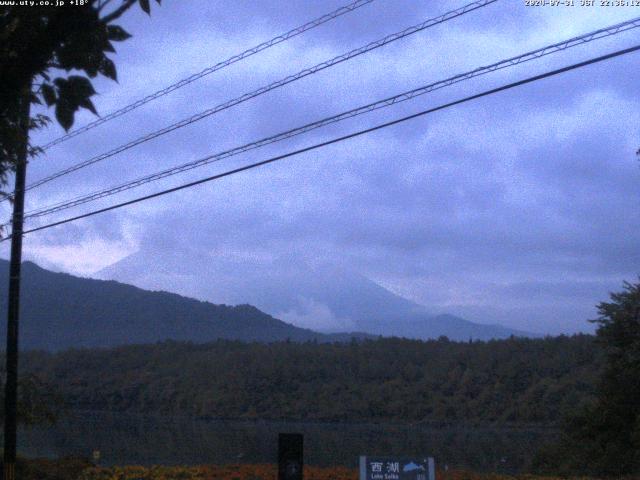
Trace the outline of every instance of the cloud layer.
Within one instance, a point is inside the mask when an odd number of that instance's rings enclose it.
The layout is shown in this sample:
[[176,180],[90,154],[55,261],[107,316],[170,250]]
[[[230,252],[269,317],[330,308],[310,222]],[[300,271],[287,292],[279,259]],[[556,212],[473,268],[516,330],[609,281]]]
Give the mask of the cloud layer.
[[[89,275],[131,253],[191,250],[277,258],[288,252],[351,269],[432,310],[459,314],[471,320],[551,333],[592,329],[586,320],[595,316],[594,305],[640,272],[640,208],[640,172],[634,152],[640,145],[640,111],[636,92],[638,53],[443,111],[417,120],[163,198],[28,236],[25,242],[26,256],[48,267]],[[533,8],[505,0],[292,84],[29,193],[30,207],[49,204],[228,148],[637,15],[635,8]],[[30,165],[29,178],[33,180],[172,122],[452,8],[453,2],[376,1],[365,8],[209,77],[57,147]],[[120,46],[117,56],[120,84],[97,82],[99,112],[107,112],[338,6],[341,2],[201,2],[171,2],[155,10],[151,19],[136,11],[123,21],[135,37]],[[77,213],[177,184],[366,127],[508,82],[634,44],[637,33],[632,31],[462,84],[273,146],[68,212]],[[312,305],[318,315],[303,322],[314,325],[327,316],[322,305]],[[57,126],[36,138],[43,142],[61,134]],[[91,116],[82,114],[77,124],[88,122]]]

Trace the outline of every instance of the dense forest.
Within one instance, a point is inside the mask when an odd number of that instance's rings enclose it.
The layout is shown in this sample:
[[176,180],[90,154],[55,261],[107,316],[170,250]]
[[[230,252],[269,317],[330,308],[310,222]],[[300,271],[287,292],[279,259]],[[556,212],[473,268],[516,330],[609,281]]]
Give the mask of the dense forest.
[[71,350],[59,353],[29,352],[23,357],[22,370],[34,375],[46,384],[53,385],[70,408],[151,413],[221,418],[293,419],[323,421],[395,421],[406,422],[525,423],[556,424],[579,405],[592,401],[604,358],[597,353],[593,336],[579,336],[540,339],[513,339],[484,342],[451,342],[444,338],[427,342],[401,339],[381,339],[328,344],[283,342],[267,344],[221,341],[205,344],[173,342],[105,349]]

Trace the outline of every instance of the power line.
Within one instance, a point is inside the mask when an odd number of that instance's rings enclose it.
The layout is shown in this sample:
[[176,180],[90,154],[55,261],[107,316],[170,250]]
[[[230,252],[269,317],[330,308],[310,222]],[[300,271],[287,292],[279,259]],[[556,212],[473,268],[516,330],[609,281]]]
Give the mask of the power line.
[[[284,159],[340,142],[414,119],[432,113],[500,92],[570,71],[607,60],[640,50],[640,45],[635,46],[597,57],[511,83],[429,109],[372,127],[316,144],[281,155],[240,167],[231,170],[138,198],[51,223],[24,231],[23,234],[31,233],[50,228],[127,206],[212,181]],[[0,241],[4,241],[12,237],[10,236]]]
[[168,94],[193,82],[208,75],[290,39],[370,3],[375,0],[358,0],[346,5],[260,44],[205,69],[144,97],[126,106],[112,112],[66,134],[40,147],[45,150],[92,129],[113,119],[121,116],[143,105]]
[[168,126],[162,129],[152,132],[97,156],[57,172],[27,186],[26,190],[32,189],[80,169],[111,157],[122,152],[170,132],[186,126],[273,90],[368,52],[426,29],[453,19],[493,3],[499,0],[477,0],[462,7],[387,36],[356,49],[310,67],[246,94],[218,105]]
[[212,163],[273,143],[297,136],[327,125],[406,101],[450,85],[482,75],[529,61],[579,45],[610,36],[635,28],[640,27],[640,17],[617,24],[541,48],[482,67],[415,89],[329,117],[228,150],[158,172],[112,187],[76,197],[52,205],[27,212],[25,218],[34,218],[48,215],[115,194],[164,178]]

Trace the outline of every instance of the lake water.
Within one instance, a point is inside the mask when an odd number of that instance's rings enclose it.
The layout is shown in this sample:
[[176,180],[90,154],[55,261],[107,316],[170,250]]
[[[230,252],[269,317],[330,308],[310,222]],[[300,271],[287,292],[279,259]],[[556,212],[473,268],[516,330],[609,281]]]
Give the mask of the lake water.
[[90,457],[94,450],[100,451],[100,464],[178,465],[245,463],[277,463],[277,433],[296,432],[304,434],[305,463],[320,466],[340,465],[356,467],[359,455],[433,455],[440,466],[463,467],[481,471],[512,473],[526,471],[534,453],[539,446],[556,438],[558,432],[552,429],[445,426],[417,426],[378,424],[321,424],[263,421],[215,421],[181,418],[95,412],[73,412],[51,427],[24,428],[19,433],[19,454],[31,457],[56,457],[68,455],[79,455]]

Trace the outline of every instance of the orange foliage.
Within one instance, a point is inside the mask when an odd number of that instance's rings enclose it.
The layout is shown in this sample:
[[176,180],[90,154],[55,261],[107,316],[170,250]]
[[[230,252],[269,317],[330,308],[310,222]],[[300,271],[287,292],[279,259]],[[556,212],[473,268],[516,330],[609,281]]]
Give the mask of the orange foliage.
[[[105,468],[101,467],[93,467],[85,470],[78,480],[212,480],[275,480],[277,476],[277,467],[273,465],[248,465],[212,465],[189,467],[166,467],[162,466],[146,467],[134,466]],[[306,466],[304,470],[304,480],[358,480],[357,470],[344,467],[323,468],[310,466]]]
[[[162,466],[147,467],[133,466],[103,468],[105,467],[92,467],[85,470],[77,480],[277,480],[277,466],[268,464],[258,465],[244,465],[211,465],[187,467],[183,466],[170,467]],[[523,475],[513,476],[497,474],[484,474],[455,470],[437,473],[436,480],[561,480],[556,477],[545,477],[529,475]],[[304,466],[304,480],[358,480],[358,470],[344,467],[335,467],[325,468],[310,466]],[[585,478],[575,478],[572,480],[590,480]]]

